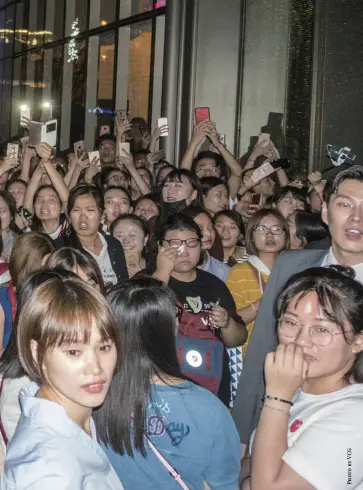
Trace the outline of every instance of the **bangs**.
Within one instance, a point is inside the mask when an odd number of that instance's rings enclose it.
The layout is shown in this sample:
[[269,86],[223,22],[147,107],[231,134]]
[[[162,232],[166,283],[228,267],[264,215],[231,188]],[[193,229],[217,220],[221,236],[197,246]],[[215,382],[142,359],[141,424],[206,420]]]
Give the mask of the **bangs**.
[[302,284],[297,287],[287,291],[278,301],[278,318],[287,311],[288,307],[291,305],[297,308],[300,303],[309,293],[314,292],[317,297],[317,302],[327,320],[338,325],[344,331],[344,325],[348,320],[350,323],[348,310],[344,307],[344,298],[340,295],[338,291],[332,289],[324,283],[321,282],[317,284],[312,284],[309,286]]
[[172,173],[168,174],[164,181],[164,183],[174,182],[183,183],[184,183],[182,177],[184,177],[189,181],[186,176],[180,175],[176,174],[178,173],[170,172]]
[[37,339],[45,351],[63,344],[78,343],[86,344],[90,342],[92,327],[96,326],[102,341],[110,340],[115,343],[118,341],[118,330],[113,316],[107,304],[100,293],[90,286],[80,281],[73,289],[61,287],[57,294],[54,294],[50,297],[51,292],[46,290],[47,284],[41,286],[39,293],[47,307],[45,312],[39,312],[41,316],[38,334],[41,338]]

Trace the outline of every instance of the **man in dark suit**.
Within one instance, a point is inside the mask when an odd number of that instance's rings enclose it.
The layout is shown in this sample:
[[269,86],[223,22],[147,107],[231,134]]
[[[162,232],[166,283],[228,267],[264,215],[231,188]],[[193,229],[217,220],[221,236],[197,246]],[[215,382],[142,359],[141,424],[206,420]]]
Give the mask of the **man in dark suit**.
[[267,353],[276,350],[277,342],[274,303],[279,293],[286,282],[292,275],[308,268],[338,264],[350,266],[355,270],[357,280],[363,283],[363,167],[353,166],[337,174],[330,193],[326,197],[326,201],[323,205],[322,214],[323,221],[328,225],[332,238],[332,247],[328,250],[299,250],[287,252],[281,255],[274,265],[261,301],[255,324],[244,363],[233,411],[233,415],[242,443],[248,445],[250,437],[258,422],[262,405],[261,399],[264,393],[264,363]]

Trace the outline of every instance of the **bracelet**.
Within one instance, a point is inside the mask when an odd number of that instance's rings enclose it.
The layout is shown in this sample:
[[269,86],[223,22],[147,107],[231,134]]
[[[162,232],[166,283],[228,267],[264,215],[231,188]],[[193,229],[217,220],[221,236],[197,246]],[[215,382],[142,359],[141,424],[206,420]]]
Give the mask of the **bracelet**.
[[284,413],[282,414],[290,415],[289,411],[284,410],[276,407],[274,407],[265,403],[263,406],[265,408],[267,408],[274,411]]
[[295,404],[293,402],[276,397],[273,397],[268,395],[264,395],[262,399],[262,401],[266,400],[272,400],[277,401],[290,405],[291,407]]
[[255,302],[254,302],[250,303],[250,304],[255,312],[257,312],[257,310],[255,306]]

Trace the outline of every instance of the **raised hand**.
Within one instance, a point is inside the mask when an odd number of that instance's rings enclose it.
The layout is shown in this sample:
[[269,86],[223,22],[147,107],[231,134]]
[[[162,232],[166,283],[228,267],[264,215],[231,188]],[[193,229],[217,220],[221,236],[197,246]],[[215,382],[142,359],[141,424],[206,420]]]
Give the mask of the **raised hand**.
[[322,174],[318,171],[316,171],[309,174],[308,177],[309,182],[314,186],[322,183]]
[[302,348],[294,343],[288,344],[281,344],[277,347],[276,352],[272,352],[267,354],[265,362],[265,370],[266,392],[267,395],[278,397],[289,401],[293,395],[302,384],[308,374],[308,363],[304,360]]
[[51,158],[52,152],[53,150],[51,146],[44,142],[43,142],[38,146],[36,147],[36,151],[40,158],[44,161],[49,161]]
[[132,126],[130,122],[127,120],[119,120],[117,117],[116,119],[116,134],[118,139],[122,139],[123,135],[127,132],[131,130]]

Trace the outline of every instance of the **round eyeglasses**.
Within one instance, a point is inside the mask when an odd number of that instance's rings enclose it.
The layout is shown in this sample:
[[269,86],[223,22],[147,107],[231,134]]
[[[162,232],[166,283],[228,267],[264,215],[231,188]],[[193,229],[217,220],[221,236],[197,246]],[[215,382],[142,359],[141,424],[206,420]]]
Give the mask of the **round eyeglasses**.
[[259,226],[255,227],[254,231],[259,234],[266,234],[271,233],[274,235],[280,235],[284,233],[284,231],[282,227],[278,225],[274,225],[271,227],[270,228],[263,225],[257,225]]
[[189,238],[191,239],[183,240],[179,239],[163,240],[164,242],[168,243],[169,247],[174,248],[178,248],[182,246],[185,243],[188,248],[194,248],[198,247],[199,244],[200,246],[200,240],[197,238]]
[[[332,343],[334,336],[346,333],[352,333],[352,330],[337,332],[332,332],[329,328],[322,326],[317,325],[315,326],[308,327],[310,338],[313,344],[324,347],[324,346],[328,346]],[[305,326],[290,318],[282,317],[279,320],[279,329],[282,334],[287,337],[294,339],[301,333],[301,329]]]

